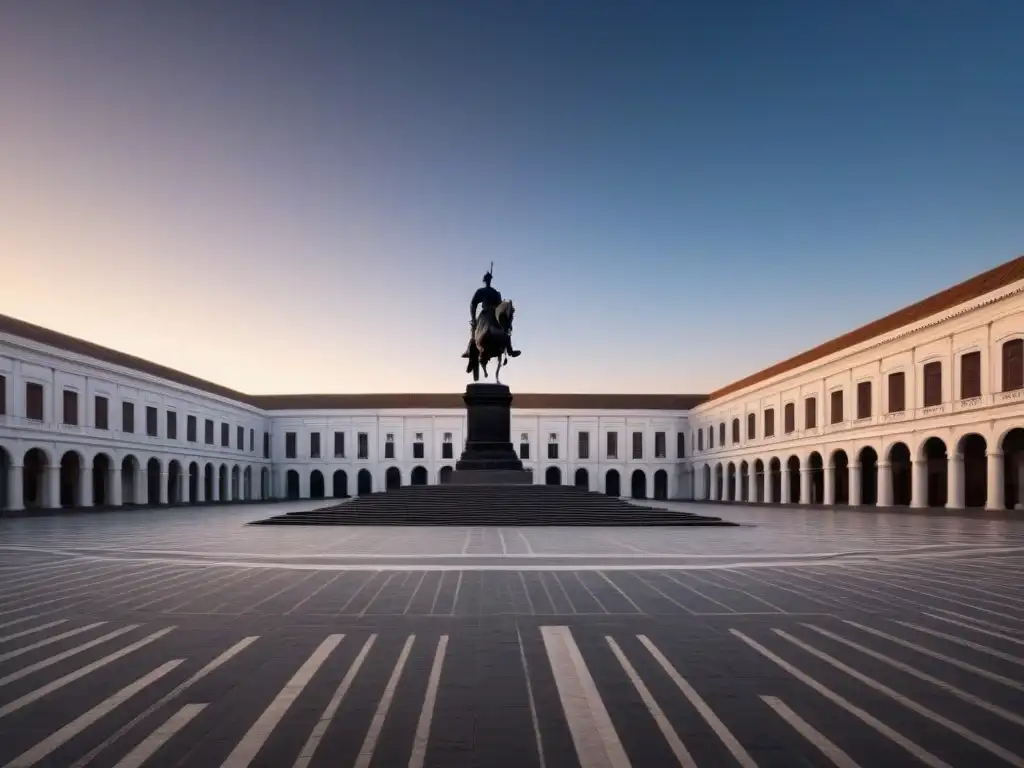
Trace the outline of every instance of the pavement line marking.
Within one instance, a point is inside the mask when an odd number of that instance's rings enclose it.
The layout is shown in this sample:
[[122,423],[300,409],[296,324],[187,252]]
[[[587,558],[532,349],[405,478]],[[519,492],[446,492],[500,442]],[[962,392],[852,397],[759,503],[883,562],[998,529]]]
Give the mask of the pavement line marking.
[[415,598],[423,584],[428,573],[424,571],[420,576],[420,579],[405,606],[402,612],[403,615],[407,615],[410,608]]
[[803,719],[780,699],[776,697],[762,695],[760,698],[801,735],[817,748],[838,768],[861,768],[858,764],[853,760],[839,747]]
[[663,576],[670,581],[692,592],[708,602],[712,602],[730,612],[736,612],[731,607],[720,601],[707,595],[693,587],[692,587],[673,577],[667,572],[663,573],[659,573],[659,575]]
[[[163,613],[172,613],[200,599],[214,595],[226,588],[237,588],[238,584],[258,575],[260,571],[253,569],[230,572],[222,577],[209,580],[208,584],[218,583],[215,587],[194,594],[187,599],[168,608],[159,609]],[[230,580],[234,577],[239,577],[234,582]],[[165,599],[172,597],[168,595]]]
[[[638,615],[646,615],[646,612],[639,607],[631,598],[602,571],[596,571],[597,575],[601,578],[621,594],[626,601],[636,609]],[[522,574],[519,575],[522,579]]]
[[863,653],[879,661],[903,672],[933,685],[962,700],[1018,725],[1024,726],[1024,718],[1016,714],[991,703],[902,662],[896,660],[817,626],[805,623],[804,626],[816,632]]
[[546,768],[546,762],[540,730],[539,721],[529,668],[523,644],[521,631],[517,625],[517,640],[521,666],[523,672],[527,694],[529,707],[537,752],[539,768]]
[[63,609],[56,609],[41,613],[23,617],[0,624],[0,629],[2,629],[29,621],[59,612]]
[[845,699],[797,668],[790,664],[738,630],[730,629],[730,633],[744,642],[759,653],[823,696],[839,706],[884,736],[904,749],[917,759],[933,768],[953,768],[953,767],[889,727],[868,713]]
[[137,583],[141,581],[152,581],[161,577],[170,566],[166,564],[160,566],[162,573],[140,578],[140,571],[136,570],[96,581],[92,575],[73,580],[62,582],[51,586],[75,582],[87,582],[77,586],[55,589],[44,587],[26,592],[19,592],[17,596],[30,599],[38,594],[51,595],[71,593],[76,596],[84,593],[92,594],[95,586],[127,581]]
[[411,648],[415,639],[415,634],[411,634],[406,640],[369,727],[353,768],[369,768],[375,748],[384,724],[392,700]]
[[66,623],[67,619],[62,619],[5,636],[0,637],[0,643],[6,642],[32,634]]
[[1,655],[0,656],[0,662],[6,661],[37,649],[60,641],[79,634],[83,633],[107,623],[102,621],[73,629],[65,632],[36,642]]
[[998,650],[959,637],[944,633],[919,625],[894,619],[893,622],[924,633],[934,636],[1000,659],[1012,663],[1024,666],[1024,660]]
[[920,653],[947,663],[990,680],[995,681],[1019,691],[1024,692],[1024,685],[1014,680],[941,653],[909,641],[888,634],[876,629],[859,624],[850,620],[843,620],[846,624]]
[[92,763],[96,756],[119,739],[141,721],[178,696],[201,679],[214,671],[257,640],[259,636],[250,636],[243,639],[224,652],[171,691],[123,726],[86,755],[75,762],[69,768],[84,768]]
[[326,731],[333,719],[360,668],[373,645],[376,639],[377,634],[371,634],[363,646],[339,685],[298,756],[293,768],[307,768],[311,761]]
[[567,626],[543,626],[540,630],[561,703],[580,763],[588,768],[631,768],[631,764],[598,691],[595,683]]
[[668,719],[647,687],[618,645],[609,635],[605,639],[649,711],[680,765],[684,768],[697,768],[697,765]]
[[293,676],[239,742],[222,764],[222,768],[245,768],[250,764],[295,700],[343,638],[344,634],[332,634],[327,637]]
[[1009,627],[986,620],[970,616],[965,615],[935,607],[930,607],[933,611],[955,617],[975,625],[985,626],[998,631],[1009,633],[1020,633],[1022,630],[1016,627]]
[[90,649],[100,644],[138,628],[142,624],[132,624],[109,633],[51,657],[22,668],[0,679],[0,687],[34,672],[52,665],[72,656]]
[[980,633],[995,637],[1017,644],[1024,645],[1024,640],[1010,636],[1002,632],[998,632],[980,627],[967,623],[925,612],[924,615],[937,620],[949,623]]
[[422,768],[424,764],[440,678],[448,642],[448,635],[441,635],[436,649],[428,679],[428,683],[420,715],[417,723],[412,750],[409,762],[409,768]]
[[342,576],[342,572],[338,572],[323,584],[317,588],[306,597],[299,601],[289,609],[282,615],[289,615],[317,595],[327,587],[334,583],[338,579]]
[[[114,653],[95,661],[41,687],[3,706],[0,710],[0,718],[12,713],[110,663],[119,659],[173,631],[176,628],[172,626],[158,631]],[[35,671],[58,661],[85,648],[81,646],[68,652],[25,668],[5,678],[2,682],[23,677]],[[127,628],[111,634],[122,634],[140,625],[132,625]],[[100,638],[96,643],[106,638]]]
[[290,590],[300,586],[311,580],[314,576],[318,575],[316,571],[311,573],[295,582],[286,586],[248,606],[238,611],[239,615],[245,614]]
[[1018,768],[1024,768],[1024,759],[986,738],[906,697],[885,685],[855,670],[842,662],[804,642],[780,629],[772,629],[774,633],[871,688],[885,695],[920,715],[942,726]]
[[151,757],[171,738],[181,730],[208,706],[205,702],[185,705],[161,726],[151,734],[116,764],[114,768],[141,768],[147,760]]
[[708,724],[740,765],[744,768],[757,768],[757,764],[710,707],[697,692],[679,673],[671,663],[645,635],[637,635],[637,637],[683,694]]
[[455,616],[456,609],[463,578],[463,572],[460,568],[458,571],[458,577],[454,591],[451,608],[449,614],[451,616]]
[[30,768],[38,763],[93,724],[154,682],[173,670],[182,663],[182,659],[171,660],[125,687],[54,733],[7,764],[4,768]]

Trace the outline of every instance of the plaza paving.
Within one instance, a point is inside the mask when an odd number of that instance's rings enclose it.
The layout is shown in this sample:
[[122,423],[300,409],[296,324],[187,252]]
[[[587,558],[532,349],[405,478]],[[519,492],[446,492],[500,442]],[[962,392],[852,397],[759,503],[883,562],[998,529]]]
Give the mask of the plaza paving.
[[[678,530],[282,528],[244,526],[245,522],[299,505],[97,513],[0,520],[0,766],[481,766],[852,766],[1024,764],[1024,522],[989,513],[970,516],[719,506],[713,512],[748,526]],[[680,505],[701,514],[709,507]]]

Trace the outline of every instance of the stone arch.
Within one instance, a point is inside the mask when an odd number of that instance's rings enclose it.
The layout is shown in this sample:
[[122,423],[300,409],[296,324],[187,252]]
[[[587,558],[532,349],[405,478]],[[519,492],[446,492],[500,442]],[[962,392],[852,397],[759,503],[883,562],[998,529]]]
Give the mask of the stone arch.
[[948,481],[948,460],[947,447],[945,441],[938,437],[932,436],[925,440],[919,448],[921,459],[924,463],[923,470],[926,474],[926,506],[931,507],[945,507],[947,503]]
[[439,484],[449,484],[451,481],[453,472],[453,468],[450,466],[445,466],[440,469],[439,474]]
[[701,498],[705,500],[710,500],[710,495],[712,478],[711,477],[711,469],[709,464],[705,463],[701,470]]
[[992,508],[1002,508],[1011,509],[1024,507],[1024,428],[1017,427],[1004,431],[1000,438],[999,447],[1003,454],[1003,486],[1001,490],[1003,494],[1002,504],[998,499],[987,501],[987,507]]
[[344,470],[338,469],[333,473],[332,480],[332,496],[335,498],[344,498],[348,496],[347,485],[348,481],[347,474]]
[[766,481],[765,470],[765,465],[762,459],[759,458],[754,461],[754,468],[755,486],[750,500],[760,503],[765,502],[765,485]]
[[965,434],[959,438],[956,448],[956,453],[962,456],[963,467],[964,507],[985,507],[987,500],[987,440],[980,434],[974,432]]
[[645,472],[640,469],[635,469],[631,475],[631,497],[635,499],[647,499],[647,480]]
[[357,474],[357,494],[361,496],[371,494],[373,489],[372,475],[369,470],[362,468]]
[[586,468],[581,468],[577,469],[574,475],[574,486],[585,490],[589,490],[589,474]]
[[111,456],[103,452],[99,452],[93,457],[91,470],[92,474],[92,502],[94,506],[105,506],[113,503],[110,485],[114,466]]
[[789,502],[795,504],[800,502],[800,496],[801,474],[800,476],[801,465],[800,458],[795,455],[791,455],[788,459],[786,465],[788,473],[788,480]]
[[198,462],[193,461],[189,463],[188,472],[189,499],[191,503],[197,503],[199,500],[199,490],[201,486],[200,473]]
[[159,459],[155,457],[151,457],[147,462],[146,467],[146,488],[147,496],[146,503],[149,505],[156,505],[160,503],[161,491],[161,463]]
[[181,502],[180,493],[182,478],[182,471],[181,464],[176,460],[172,460],[168,463],[167,484],[167,500],[169,504],[178,504]]
[[749,501],[749,464],[747,460],[742,460],[739,466],[738,473],[738,500],[745,502]]
[[138,460],[134,455],[128,454],[123,457],[121,463],[122,504],[135,504],[139,503],[140,488],[139,479],[142,471],[141,466]]
[[309,481],[310,483],[309,498],[314,499],[323,499],[325,496],[325,480],[322,472],[318,469],[311,470]]
[[733,462],[728,462],[726,469],[726,480],[725,495],[723,499],[731,502],[736,500],[736,468]]
[[777,457],[770,457],[768,464],[768,481],[770,485],[772,502],[778,504],[782,504],[782,461]]
[[895,442],[889,446],[886,455],[890,465],[889,469],[892,494],[892,506],[907,506],[911,503],[912,495],[911,455],[908,445],[902,442]]
[[50,465],[50,459],[48,453],[43,449],[36,447],[31,447],[25,453],[23,459],[23,504],[26,509],[42,508],[48,505],[48,498],[47,469]]
[[659,469],[654,474],[653,482],[654,486],[653,493],[656,500],[668,500],[668,473],[663,469]]
[[231,469],[230,480],[231,487],[230,498],[233,501],[238,501],[241,497],[241,484],[240,469],[238,465],[234,465]]
[[229,476],[228,469],[226,464],[221,464],[218,470],[218,478],[219,500],[222,503],[230,500],[229,491],[230,487],[229,482]]
[[298,500],[301,496],[300,478],[298,471],[294,469],[289,469],[286,473],[286,497],[290,500]]
[[271,496],[271,492],[270,471],[266,466],[261,469],[260,494],[260,498],[267,501]]
[[247,465],[243,472],[243,498],[247,501],[251,501],[253,498],[252,474],[252,469],[251,465]]
[[872,446],[863,446],[857,455],[857,459],[860,469],[860,504],[865,505],[876,505],[878,501],[878,454]]
[[715,464],[714,477],[714,499],[720,501],[724,500],[724,496],[723,493],[725,489],[724,469],[722,464],[720,462]]
[[81,479],[85,461],[79,452],[72,449],[65,452],[61,457],[59,467],[59,505],[64,508],[69,508],[81,506],[83,501],[81,497]]
[[605,494],[608,496],[612,496],[617,497],[621,496],[621,483],[619,471],[615,469],[610,469],[606,472],[605,479]]
[[809,470],[808,503],[813,504],[820,505],[824,503],[824,464],[823,459],[820,453],[816,451],[812,451],[808,457],[807,462]]
[[392,466],[387,469],[385,473],[385,488],[388,490],[398,488],[402,485],[401,471],[397,466]]
[[206,503],[211,503],[215,501],[217,486],[215,469],[212,463],[207,463],[204,468],[204,498]]
[[562,481],[561,471],[559,467],[555,466],[549,466],[545,472],[545,485],[561,485]]
[[413,468],[410,477],[410,484],[412,485],[423,486],[428,485],[429,477],[427,469],[422,466],[417,466]]
[[848,505],[850,501],[849,470],[849,457],[844,449],[835,449],[829,457],[829,465],[832,469],[833,504]]

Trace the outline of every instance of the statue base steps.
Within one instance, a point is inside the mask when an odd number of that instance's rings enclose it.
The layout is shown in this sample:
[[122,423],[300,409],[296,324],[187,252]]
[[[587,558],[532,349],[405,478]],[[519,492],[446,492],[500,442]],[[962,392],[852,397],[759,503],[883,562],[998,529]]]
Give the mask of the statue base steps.
[[493,486],[510,485],[531,485],[533,481],[533,474],[530,470],[508,469],[480,469],[460,470],[456,469],[451,476],[450,485],[489,485]]

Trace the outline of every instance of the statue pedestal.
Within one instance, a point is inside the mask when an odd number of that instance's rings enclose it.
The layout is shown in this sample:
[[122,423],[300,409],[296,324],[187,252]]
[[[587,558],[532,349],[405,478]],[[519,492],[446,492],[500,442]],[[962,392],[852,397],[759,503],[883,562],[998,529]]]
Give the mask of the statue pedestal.
[[468,384],[464,397],[467,408],[468,432],[465,449],[452,475],[451,482],[455,484],[493,485],[498,484],[528,484],[533,482],[532,472],[525,470],[510,440],[510,420],[512,396],[508,387],[500,384],[484,383]]

